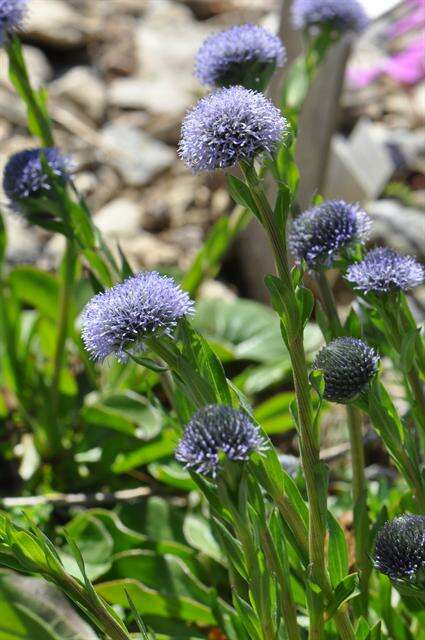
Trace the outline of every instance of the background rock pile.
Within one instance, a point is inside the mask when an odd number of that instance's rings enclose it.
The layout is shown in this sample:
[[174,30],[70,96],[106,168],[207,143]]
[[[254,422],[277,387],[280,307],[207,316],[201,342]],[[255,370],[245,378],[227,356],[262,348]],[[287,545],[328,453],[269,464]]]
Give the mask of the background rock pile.
[[[253,21],[278,30],[280,0],[32,0],[24,34],[25,54],[35,84],[47,86],[58,145],[73,157],[76,185],[87,198],[98,226],[111,241],[118,242],[135,267],[188,267],[212,222],[232,207],[220,177],[191,176],[177,157],[176,150],[183,113],[204,91],[192,73],[195,53],[207,35],[230,24]],[[408,86],[384,76],[361,89],[348,84],[344,94],[340,133],[335,136],[331,148],[326,195],[362,201],[378,223],[378,238],[401,249],[425,255],[425,220],[423,209],[425,188],[424,123],[424,81]],[[6,215],[9,236],[8,257],[9,262],[37,262],[49,267],[57,264],[62,248],[62,238],[28,228],[17,216]],[[1,168],[11,153],[35,145],[26,132],[23,110],[8,80],[4,53],[0,55],[0,128]],[[371,27],[356,45],[351,64],[360,68],[366,59],[386,55],[383,34],[403,9],[398,7]],[[255,297],[255,291],[242,292]],[[407,180],[408,188],[399,185]],[[232,281],[230,269],[226,276]]]

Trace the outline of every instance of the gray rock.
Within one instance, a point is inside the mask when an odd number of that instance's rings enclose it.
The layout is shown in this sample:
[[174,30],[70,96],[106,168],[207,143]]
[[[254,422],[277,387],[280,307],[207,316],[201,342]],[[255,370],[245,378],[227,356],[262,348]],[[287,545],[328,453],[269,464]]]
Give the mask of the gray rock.
[[339,135],[335,136],[332,141],[324,195],[328,197],[362,201],[378,197],[396,169],[394,160],[382,134],[381,128],[366,120],[361,120],[356,126],[348,140]]
[[130,186],[139,186],[148,183],[158,174],[172,165],[175,159],[175,152],[168,146],[136,128],[111,122],[101,132],[103,143],[100,153],[102,161],[116,168],[125,183]]
[[169,76],[166,78],[160,76],[156,76],[148,79],[130,78],[119,78],[112,81],[108,88],[108,101],[110,105],[128,109],[143,109],[153,114],[159,115],[166,114],[175,120],[182,117],[185,111],[193,100],[193,92],[180,86],[176,86]]
[[29,226],[22,217],[17,214],[11,213],[4,216],[7,238],[6,259],[10,264],[29,263],[34,263],[38,258],[41,251],[41,244],[40,239],[34,228]]
[[95,122],[101,121],[104,115],[106,104],[106,87],[95,71],[89,67],[80,66],[76,66],[66,73],[60,78],[51,84],[50,90],[53,96],[68,98],[81,108],[88,117]]
[[401,252],[425,257],[425,213],[418,209],[406,207],[396,200],[386,199],[368,203],[365,207],[373,222],[371,234],[371,241],[376,242],[384,243]]
[[78,47],[86,43],[94,32],[95,24],[94,22],[72,8],[69,3],[59,0],[37,0],[37,2],[30,4],[27,17],[25,23],[25,38],[35,42],[53,47],[64,48],[71,48]]
[[119,239],[125,237],[133,237],[139,232],[141,225],[143,212],[138,204],[126,198],[122,197],[114,200],[105,205],[94,217],[94,222],[101,232],[107,236]]
[[145,232],[136,237],[123,240],[120,245],[130,263],[135,269],[143,267],[150,268],[154,268],[160,266],[175,266],[178,262],[179,256],[179,252],[178,248],[162,241],[153,235]]

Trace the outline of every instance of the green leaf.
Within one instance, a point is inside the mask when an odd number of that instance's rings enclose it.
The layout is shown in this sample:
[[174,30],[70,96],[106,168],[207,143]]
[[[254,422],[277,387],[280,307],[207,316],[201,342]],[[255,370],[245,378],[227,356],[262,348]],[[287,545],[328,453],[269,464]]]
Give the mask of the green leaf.
[[126,472],[137,467],[142,466],[154,461],[168,456],[172,454],[177,444],[178,438],[174,429],[165,428],[157,439],[129,452],[118,454],[117,458],[112,467],[112,471],[118,474]]
[[202,553],[222,564],[224,563],[223,555],[219,545],[212,532],[209,524],[204,518],[199,515],[189,513],[185,517],[183,527],[183,532],[188,543],[194,548],[198,550]]
[[57,320],[59,291],[57,279],[48,273],[31,266],[22,265],[14,268],[9,275],[9,282],[15,296],[24,303],[29,305],[38,310],[44,315],[55,321]]
[[220,263],[226,252],[234,235],[232,230],[229,225],[230,221],[228,217],[221,217],[213,226],[208,233],[206,240],[196,256],[190,268],[185,275],[182,282],[182,288],[186,290],[192,297],[196,296],[199,287],[205,279],[214,277],[219,269]]
[[0,640],[96,640],[98,637],[88,624],[80,617],[62,594],[57,587],[42,580],[5,572],[0,572]]
[[347,544],[344,531],[339,523],[333,515],[328,510],[328,527],[329,533],[328,554],[329,570],[332,586],[335,587],[344,579],[348,572],[348,553]]
[[152,462],[148,468],[149,472],[156,480],[174,488],[185,491],[191,491],[196,489],[196,485],[190,476],[190,475],[181,465],[174,461],[171,461],[167,463]]
[[[112,563],[113,539],[101,521],[92,515],[85,513],[79,518],[74,520],[67,525],[65,529],[69,537],[77,544],[83,558],[87,576],[91,580],[95,580],[106,573],[110,568]],[[79,579],[83,578],[71,549],[66,546],[61,549],[60,556],[66,571]]]
[[230,195],[235,202],[240,205],[247,208],[261,221],[261,216],[251,194],[249,187],[240,179],[230,174],[227,174],[227,182]]
[[345,577],[336,587],[334,590],[332,599],[328,606],[327,613],[331,618],[334,614],[344,603],[358,595],[358,590],[356,589],[358,581],[357,574],[350,574]]
[[299,286],[296,291],[296,296],[298,304],[302,326],[305,327],[307,323],[311,316],[313,310],[314,304],[314,296],[311,290],[303,286]]
[[400,353],[400,365],[403,371],[407,373],[411,371],[414,361],[416,353],[416,340],[418,335],[418,331],[416,328],[409,331],[403,335]]
[[293,392],[286,392],[274,396],[266,400],[255,408],[254,413],[255,418],[265,432],[269,434],[283,433],[295,427],[290,411],[290,405],[295,396]]
[[135,579],[123,579],[106,582],[96,585],[96,592],[112,605],[119,605],[125,608],[129,607],[126,593],[127,591],[141,615],[149,615],[165,617],[170,617],[206,625],[214,625],[216,621],[209,607],[184,596],[180,597],[173,595],[165,595],[153,589],[147,587]]

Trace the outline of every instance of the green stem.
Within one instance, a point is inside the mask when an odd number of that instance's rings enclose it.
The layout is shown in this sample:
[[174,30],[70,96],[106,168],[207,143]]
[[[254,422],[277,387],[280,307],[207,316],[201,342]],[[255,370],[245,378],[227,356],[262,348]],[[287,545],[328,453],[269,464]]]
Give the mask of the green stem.
[[70,310],[76,265],[76,251],[74,239],[67,237],[63,266],[63,278],[59,301],[58,328],[51,385],[51,404],[50,408],[51,424],[51,429],[49,447],[55,452],[60,446],[60,430],[58,426],[58,414],[60,395],[60,378],[64,360],[66,340],[69,328]]
[[215,403],[216,399],[213,391],[208,384],[206,380],[199,375],[191,365],[177,349],[176,347],[166,345],[164,340],[151,338],[145,341],[147,346],[165,362],[173,373],[183,384],[186,392],[192,401],[198,408],[206,405]]
[[[365,463],[361,413],[357,408],[351,405],[347,405],[347,420],[350,440],[352,475],[353,517],[355,541],[355,553],[356,565],[359,572],[360,602],[360,610],[363,616],[367,616],[369,583],[372,567],[369,557],[369,523],[367,503],[367,486],[365,472]],[[325,313],[327,318],[333,339],[343,335],[343,328],[338,313],[334,296],[325,272],[321,270],[317,275],[317,279],[320,295]]]
[[[262,542],[265,555],[271,570],[275,575],[280,587],[280,596],[281,610],[288,636],[288,640],[300,640],[300,635],[297,620],[297,612],[292,593],[290,583],[285,575],[279,559],[271,536],[267,527],[261,529],[262,538]],[[289,578],[289,564],[286,571]]]
[[77,602],[82,609],[88,612],[89,616],[96,625],[106,636],[112,640],[130,640],[131,636],[108,611],[99,598],[95,599],[89,595],[82,585],[74,578],[67,574],[61,582],[62,589],[66,592],[73,602]]
[[[322,471],[318,438],[315,432],[307,366],[303,342],[303,329],[299,320],[298,308],[288,262],[286,247],[285,229],[277,230],[272,210],[252,166],[241,165],[242,170],[264,227],[270,239],[274,254],[277,271],[283,283],[288,299],[288,307],[293,309],[294,313],[288,319],[288,349],[291,359],[298,414],[301,460],[305,478],[309,507],[309,555],[311,580],[320,586],[325,598],[331,594],[331,588],[325,562],[325,546],[326,524],[323,514],[323,502],[324,496],[320,495]],[[312,591],[310,600],[311,604],[309,638],[315,640],[323,638],[324,612],[323,598]],[[354,631],[346,613],[340,609],[337,622],[340,635],[343,640],[354,637]]]

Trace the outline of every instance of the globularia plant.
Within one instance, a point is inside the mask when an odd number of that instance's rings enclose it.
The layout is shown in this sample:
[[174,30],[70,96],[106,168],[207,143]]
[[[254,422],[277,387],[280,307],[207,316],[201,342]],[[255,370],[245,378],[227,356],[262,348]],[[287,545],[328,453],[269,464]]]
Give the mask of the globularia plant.
[[[230,194],[243,212],[244,221],[255,215],[269,239],[277,274],[265,277],[282,339],[282,353],[290,362],[295,390],[266,400],[266,414],[273,417],[283,399],[290,424],[297,432],[301,464],[294,478],[286,472],[265,428],[265,405],[253,406],[225,363],[229,352],[195,330],[196,308],[191,295],[206,275],[218,269],[226,248],[242,224],[219,220],[183,282],[153,271],[134,274],[121,251],[119,262],[104,243],[72,181],[68,160],[56,147],[44,95],[32,89],[17,36],[27,4],[20,0],[0,0],[0,40],[6,47],[12,80],[28,110],[30,130],[43,146],[15,154],[5,166],[3,186],[11,208],[24,214],[28,222],[63,234],[67,242],[60,279],[38,272],[22,282],[18,271],[1,273],[0,319],[2,386],[8,386],[7,408],[17,406],[16,417],[6,423],[34,432],[35,449],[43,464],[41,484],[66,482],[95,488],[91,500],[123,501],[122,509],[82,509],[59,529],[49,522],[56,546],[32,522],[17,523],[12,513],[0,517],[0,565],[33,578],[0,573],[0,595],[13,610],[22,579],[36,586],[39,575],[65,594],[91,625],[107,639],[129,640],[137,631],[142,638],[221,637],[231,640],[364,640],[420,638],[425,582],[425,504],[423,410],[424,345],[404,293],[423,281],[424,269],[416,260],[381,247],[363,255],[371,221],[359,204],[335,200],[319,202],[293,220],[288,234],[287,221],[297,207],[298,172],[294,158],[299,113],[309,85],[332,42],[346,31],[362,31],[367,20],[358,2],[295,0],[293,22],[305,32],[307,50],[290,68],[279,109],[263,94],[274,70],[285,63],[284,45],[274,35],[255,25],[236,26],[208,38],[195,61],[198,79],[214,89],[187,113],[182,126],[179,155],[193,173],[226,170]],[[329,471],[321,455],[320,412],[329,402],[346,405],[352,464],[352,492],[328,502]],[[367,486],[361,412],[366,413],[401,475],[393,488]],[[379,376],[380,354],[390,352],[405,379],[411,410],[401,417]],[[345,322],[340,319],[326,271],[339,267],[362,302],[360,315],[351,310]],[[314,309],[326,342],[311,364],[304,340]],[[353,512],[355,555],[351,574],[345,531],[338,520],[341,510]],[[27,622],[36,638],[47,629],[36,608]],[[141,488],[143,500],[159,486],[165,490],[143,506],[127,504]],[[321,305],[303,283],[304,269],[317,281]],[[19,320],[29,299],[38,315]],[[276,196],[271,198],[265,178],[268,172],[276,182]],[[63,505],[80,504],[81,494],[66,494]],[[399,590],[401,599],[392,609],[391,584]],[[89,471],[97,462],[102,472],[98,482]],[[18,619],[29,609],[17,603]],[[371,532],[380,528],[373,551]],[[34,295],[22,283],[39,287]],[[157,439],[144,443],[153,429]]]

